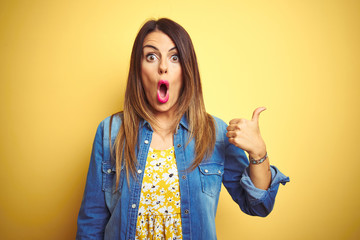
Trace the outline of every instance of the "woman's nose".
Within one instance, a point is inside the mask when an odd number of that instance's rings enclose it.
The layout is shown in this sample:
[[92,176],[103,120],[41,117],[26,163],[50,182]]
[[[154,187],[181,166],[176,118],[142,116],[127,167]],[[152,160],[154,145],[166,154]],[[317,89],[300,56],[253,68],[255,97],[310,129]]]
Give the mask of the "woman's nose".
[[167,73],[168,69],[167,64],[165,61],[161,61],[160,65],[159,66],[159,73],[162,74]]

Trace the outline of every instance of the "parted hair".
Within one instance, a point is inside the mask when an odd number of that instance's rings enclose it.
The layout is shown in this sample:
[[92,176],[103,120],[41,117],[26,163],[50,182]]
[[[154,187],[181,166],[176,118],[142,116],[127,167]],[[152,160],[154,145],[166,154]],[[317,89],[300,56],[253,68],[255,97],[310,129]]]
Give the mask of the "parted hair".
[[146,36],[153,31],[160,31],[169,36],[177,48],[182,69],[183,85],[178,99],[176,105],[176,113],[175,120],[172,125],[174,133],[183,115],[186,116],[189,126],[189,137],[188,142],[195,138],[195,148],[194,159],[191,166],[188,167],[190,171],[194,170],[202,161],[210,156],[214,148],[216,139],[215,126],[215,122],[212,116],[206,112],[204,103],[201,83],[197,60],[193,45],[190,37],[184,28],[177,23],[167,18],[163,18],[156,20],[149,20],[140,29],[136,37],[132,50],[123,111],[120,115],[122,123],[116,138],[111,152],[116,164],[116,190],[118,188],[121,170],[121,166],[124,166],[127,178],[129,181],[129,174],[135,175],[137,160],[135,152],[138,142],[138,135],[139,125],[142,120],[148,121],[151,126],[158,126],[150,105],[147,100],[141,79],[141,64],[143,56],[143,43]]

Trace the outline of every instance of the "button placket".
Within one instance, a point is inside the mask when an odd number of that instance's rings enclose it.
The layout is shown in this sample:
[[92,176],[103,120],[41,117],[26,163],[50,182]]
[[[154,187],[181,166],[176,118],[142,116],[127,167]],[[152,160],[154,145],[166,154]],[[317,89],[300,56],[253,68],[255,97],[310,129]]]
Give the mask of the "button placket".
[[[130,202],[128,215],[129,217],[129,222],[135,229],[137,217],[140,197],[141,195],[141,185],[143,174],[145,171],[146,160],[152,137],[153,132],[150,126],[149,130],[145,128],[143,134],[140,134],[140,144],[137,154],[138,159],[138,163],[136,171],[139,174],[134,178],[138,178],[139,181],[132,182],[130,186],[131,192]],[[128,237],[132,239],[135,238],[135,232],[129,231],[133,234],[127,234],[127,238]]]

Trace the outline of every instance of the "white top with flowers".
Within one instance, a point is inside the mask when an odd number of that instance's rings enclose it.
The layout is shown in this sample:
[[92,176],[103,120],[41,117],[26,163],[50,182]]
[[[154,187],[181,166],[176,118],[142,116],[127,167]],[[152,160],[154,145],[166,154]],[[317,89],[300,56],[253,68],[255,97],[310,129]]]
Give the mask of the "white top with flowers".
[[136,233],[136,239],[157,239],[175,240],[182,239],[181,215],[180,206],[180,194],[179,181],[174,150],[174,146],[166,150],[157,150],[150,148],[147,158],[141,192],[139,208],[137,220]]

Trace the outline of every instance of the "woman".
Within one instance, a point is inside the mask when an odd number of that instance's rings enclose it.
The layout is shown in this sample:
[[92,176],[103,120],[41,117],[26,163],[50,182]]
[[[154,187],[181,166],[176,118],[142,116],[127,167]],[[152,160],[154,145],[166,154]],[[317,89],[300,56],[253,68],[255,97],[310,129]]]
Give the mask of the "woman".
[[[276,167],[269,165],[265,144],[260,135],[258,124],[259,113],[266,108],[255,109],[252,120],[233,119],[228,126],[221,120],[206,113],[204,104],[198,67],[195,53],[190,37],[180,25],[168,19],[146,22],[136,37],[132,52],[123,112],[114,115],[101,122],[96,133],[84,195],[78,219],[77,239],[216,239],[215,216],[222,182],[234,200],[244,212],[251,215],[264,216],[268,215],[272,209],[279,184],[284,184],[290,180],[279,172]],[[244,151],[250,155],[250,165],[248,160]]]

